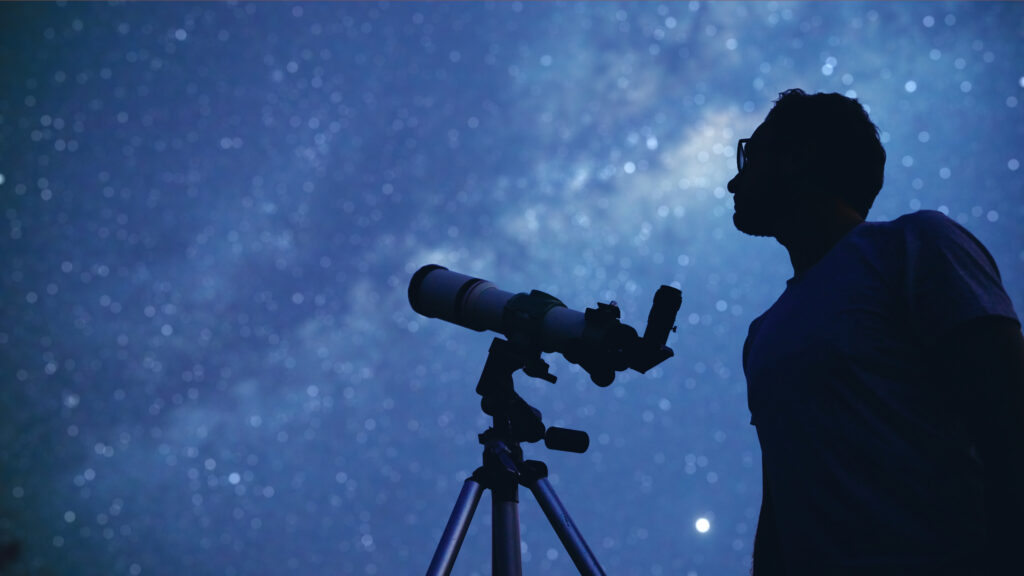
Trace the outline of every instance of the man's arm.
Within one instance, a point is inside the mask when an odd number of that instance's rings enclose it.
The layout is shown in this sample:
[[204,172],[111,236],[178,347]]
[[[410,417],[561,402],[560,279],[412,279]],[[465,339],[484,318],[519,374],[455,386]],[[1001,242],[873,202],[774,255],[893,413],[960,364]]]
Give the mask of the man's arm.
[[984,469],[989,557],[993,569],[1008,568],[1012,553],[1017,566],[1020,562],[1018,548],[1024,540],[1024,341],[1019,324],[1010,318],[989,316],[968,321],[943,338],[935,348],[935,364],[958,405],[963,407],[968,427]]

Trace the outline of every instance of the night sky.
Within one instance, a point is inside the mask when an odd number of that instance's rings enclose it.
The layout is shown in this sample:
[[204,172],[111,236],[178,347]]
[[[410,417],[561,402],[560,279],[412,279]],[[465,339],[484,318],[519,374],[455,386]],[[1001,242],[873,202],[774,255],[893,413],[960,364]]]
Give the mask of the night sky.
[[[919,209],[940,209],[972,231],[992,251],[1017,310],[1024,310],[1024,5],[991,3],[405,3],[1,4],[0,9],[0,386],[0,574],[81,575],[416,574],[425,571],[464,478],[481,463],[477,434],[489,426],[474,389],[492,337],[413,313],[405,295],[411,273],[429,262],[485,278],[510,291],[545,290],[579,311],[615,299],[626,322],[642,331],[656,287],[670,283],[684,292],[671,359],[647,374],[625,373],[605,390],[556,355],[548,356],[557,384],[517,376],[517,390],[553,424],[587,430],[593,446],[582,456],[526,445],[527,457],[546,460],[556,490],[608,574],[746,575],[760,502],[760,454],[747,407],[740,355],[748,324],[779,296],[792,272],[785,250],[772,240],[745,237],[733,228],[727,182],[735,173],[735,141],[751,134],[784,88],[846,93],[868,106],[888,153],[886,183],[868,219],[885,221]],[[528,491],[521,491],[524,573],[573,574],[575,569]],[[489,574],[490,510],[486,494],[454,570],[456,574]]]

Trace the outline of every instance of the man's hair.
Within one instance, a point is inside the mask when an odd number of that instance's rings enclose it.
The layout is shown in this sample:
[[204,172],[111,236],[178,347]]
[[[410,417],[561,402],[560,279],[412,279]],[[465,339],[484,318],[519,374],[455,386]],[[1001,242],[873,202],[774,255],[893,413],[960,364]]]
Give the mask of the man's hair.
[[862,217],[866,216],[883,184],[886,153],[879,139],[878,130],[858,100],[835,93],[818,93],[809,95],[798,88],[782,92],[766,119],[766,123],[771,123],[781,139],[806,151],[808,163],[803,168],[815,186],[833,191]]

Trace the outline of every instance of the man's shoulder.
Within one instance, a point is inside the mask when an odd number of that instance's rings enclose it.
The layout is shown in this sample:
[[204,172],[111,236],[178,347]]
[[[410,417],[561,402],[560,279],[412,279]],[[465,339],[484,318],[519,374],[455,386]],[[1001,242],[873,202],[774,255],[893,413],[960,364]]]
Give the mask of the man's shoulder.
[[931,210],[923,210],[902,216],[891,222],[895,229],[899,229],[912,253],[917,251],[946,253],[955,252],[968,252],[985,261],[994,267],[994,260],[982,242],[969,230],[942,212]]
[[882,225],[916,236],[946,235],[951,234],[957,235],[967,232],[962,226],[942,212],[934,210],[921,210],[912,213],[906,214],[890,222],[881,223]]
[[967,249],[987,254],[983,244],[966,228],[942,212],[934,210],[922,210],[906,214],[891,221],[870,223],[874,232],[871,237],[870,243],[883,246],[889,256],[893,256],[893,251],[913,255],[922,250],[928,252]]
[[953,222],[946,214],[940,211],[925,209],[902,215],[892,222],[900,222],[909,224],[926,223],[933,223],[944,224],[949,222]]

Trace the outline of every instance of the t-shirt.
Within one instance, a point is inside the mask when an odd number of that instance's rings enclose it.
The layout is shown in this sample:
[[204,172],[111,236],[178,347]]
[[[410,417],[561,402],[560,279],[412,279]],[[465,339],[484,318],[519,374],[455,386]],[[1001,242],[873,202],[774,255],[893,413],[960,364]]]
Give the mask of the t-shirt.
[[992,256],[972,234],[938,211],[921,211],[890,222],[865,222],[852,229],[813,267],[787,282],[787,289],[769,309],[752,323],[743,351],[749,406],[762,448],[764,469],[782,561],[788,574],[900,573],[903,567],[915,573],[956,565],[980,553],[984,522],[981,466],[963,429],[955,401],[928,376],[923,352],[962,322],[992,314],[1017,320]]

